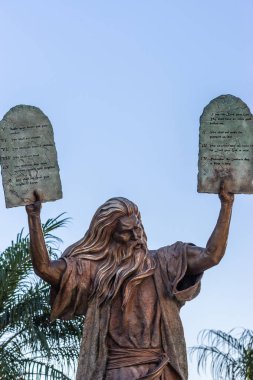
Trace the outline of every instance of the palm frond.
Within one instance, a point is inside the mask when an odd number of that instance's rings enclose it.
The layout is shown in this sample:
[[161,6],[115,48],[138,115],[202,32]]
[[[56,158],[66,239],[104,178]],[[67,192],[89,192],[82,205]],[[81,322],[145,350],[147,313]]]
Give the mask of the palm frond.
[[[40,280],[33,275],[29,251],[29,235],[24,236],[23,230],[11,244],[0,256],[0,374],[0,380],[33,380],[37,379],[64,380],[70,380],[64,372],[65,367],[75,369],[77,361],[83,321],[82,317],[76,320],[50,323],[50,307],[48,302],[50,291],[49,285]],[[62,241],[51,232],[66,225],[70,218],[63,218],[61,213],[58,217],[50,219],[42,226],[48,251],[52,258],[57,258],[57,244]]]
[[49,357],[53,348],[71,344],[76,344],[78,347],[81,335],[83,320],[81,317],[73,321],[56,321],[50,324],[50,307],[48,303],[49,295],[49,286],[40,280],[35,286],[30,288],[26,293],[19,296],[20,298],[18,303],[14,303],[7,311],[0,316],[0,340],[1,338],[1,334],[9,334],[8,338],[6,338],[5,344],[10,344],[13,339],[12,331],[19,331],[18,338],[22,338],[22,342],[23,347],[33,351],[35,353],[40,352]]
[[28,274],[32,267],[29,255],[29,249],[28,238],[23,236],[23,229],[20,234],[18,234],[15,242],[12,241],[11,246],[6,249],[0,256],[0,287],[1,291],[0,294],[0,312],[5,306],[6,302],[9,298],[15,291],[20,281],[22,281]]
[[203,369],[205,372],[209,364],[210,366],[212,375],[215,380],[229,379],[234,380],[249,380],[253,379],[253,332],[250,330],[242,329],[239,337],[237,338],[235,328],[227,333],[220,330],[203,330],[199,335],[200,345],[190,348],[190,356],[197,355],[197,364],[198,372]]
[[[5,303],[17,289],[17,288],[21,281],[27,277],[32,269],[32,265],[29,252],[29,235],[23,236],[23,230],[17,235],[16,242],[12,241],[11,245],[5,251],[0,254],[0,290],[1,288],[0,297],[0,312],[5,307]],[[65,227],[70,218],[61,218],[65,214],[61,214],[55,218],[48,219],[45,224],[42,225],[44,235],[49,254],[55,258],[55,245],[62,241],[58,237],[52,234],[51,232],[61,227]]]
[[43,378],[43,379],[48,380],[71,380],[70,378],[61,371],[56,368],[52,365],[44,363],[42,361],[27,359],[28,360],[23,360],[23,364],[24,370],[23,368],[22,378],[25,380],[33,380],[37,379],[39,380]]
[[42,226],[44,237],[47,245],[54,245],[57,243],[62,243],[62,239],[50,233],[53,231],[59,228],[65,227],[67,225],[71,218],[67,217],[68,218],[62,218],[62,216],[66,213],[62,213],[55,218],[51,218],[46,221]]

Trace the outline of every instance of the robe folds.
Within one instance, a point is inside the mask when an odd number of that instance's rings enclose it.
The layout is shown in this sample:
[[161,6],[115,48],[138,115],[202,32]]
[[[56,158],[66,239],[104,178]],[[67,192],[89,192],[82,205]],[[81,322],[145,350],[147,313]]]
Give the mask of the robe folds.
[[[59,288],[51,288],[51,303],[52,307],[51,320],[58,318],[65,319],[71,319],[78,315],[85,315],[83,334],[80,351],[76,380],[104,380],[108,358],[108,348],[107,341],[111,310],[111,301],[98,307],[98,302],[95,297],[89,300],[89,296],[92,285],[91,266],[95,263],[88,259],[68,258],[63,258],[66,263],[66,269],[62,277]],[[185,302],[190,300],[197,296],[200,290],[200,281],[202,274],[187,277],[187,251],[189,244],[177,242],[174,244],[149,252],[155,260],[156,266],[153,277],[161,314],[160,328],[162,349],[168,358],[169,364],[175,371],[181,380],[188,380],[186,348],[183,329],[179,313]],[[166,374],[162,377],[156,379],[167,379]]]

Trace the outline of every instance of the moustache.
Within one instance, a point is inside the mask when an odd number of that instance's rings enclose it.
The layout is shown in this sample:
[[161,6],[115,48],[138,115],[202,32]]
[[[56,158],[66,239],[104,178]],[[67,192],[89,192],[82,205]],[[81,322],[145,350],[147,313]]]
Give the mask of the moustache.
[[131,241],[127,243],[127,247],[130,248],[141,248],[145,249],[146,247],[146,245],[144,241],[140,239],[132,241]]
[[[119,250],[117,254],[119,260],[122,262],[134,257],[137,259],[138,256],[139,258],[139,255],[145,256],[145,254],[147,251],[147,247],[145,243],[141,240],[136,240],[138,241],[132,241],[127,244],[127,246],[122,249]],[[121,260],[120,258],[121,255]]]

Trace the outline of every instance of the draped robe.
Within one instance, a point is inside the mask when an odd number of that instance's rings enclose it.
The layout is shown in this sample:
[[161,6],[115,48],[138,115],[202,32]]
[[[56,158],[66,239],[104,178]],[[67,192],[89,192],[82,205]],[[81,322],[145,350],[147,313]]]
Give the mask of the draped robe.
[[[113,372],[107,371],[108,359],[108,341],[112,335],[110,329],[111,316],[115,315],[114,302],[108,302],[99,307],[97,298],[88,299],[91,290],[94,277],[94,266],[99,266],[98,262],[86,259],[70,258],[64,258],[67,265],[58,288],[52,288],[51,297],[52,308],[51,319],[55,320],[56,318],[71,319],[76,315],[86,315],[85,319],[79,359],[76,380],[93,380],[120,379],[119,375],[113,376]],[[159,337],[153,338],[159,340],[163,355],[167,358],[167,363],[157,376],[143,377],[143,379],[159,379],[170,380],[169,368],[176,374],[179,380],[188,380],[186,349],[183,329],[179,313],[183,304],[198,295],[200,288],[200,281],[202,274],[189,276],[186,274],[187,268],[187,251],[189,244],[178,242],[172,245],[164,247],[154,251],[149,251],[155,260],[156,266],[152,279],[156,294],[160,316],[159,323]],[[145,310],[145,297],[138,299],[140,303],[144,302],[141,309]],[[141,372],[135,379],[142,378]],[[131,336],[131,329],[126,334]],[[143,372],[145,367],[139,366]],[[119,307],[117,312],[122,312]],[[155,366],[151,367],[151,373]]]

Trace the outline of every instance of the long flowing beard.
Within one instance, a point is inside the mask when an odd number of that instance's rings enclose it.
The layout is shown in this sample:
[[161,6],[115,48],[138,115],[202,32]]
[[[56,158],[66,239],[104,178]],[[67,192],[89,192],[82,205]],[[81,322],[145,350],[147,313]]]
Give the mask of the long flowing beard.
[[141,283],[143,279],[153,274],[155,267],[155,262],[148,252],[146,244],[139,246],[140,242],[129,243],[126,247],[124,245],[112,242],[106,258],[100,267],[95,278],[93,289],[91,297],[97,297],[100,305],[105,302],[114,299],[122,287],[123,291],[123,300],[122,307],[125,307],[132,293],[134,287]]

